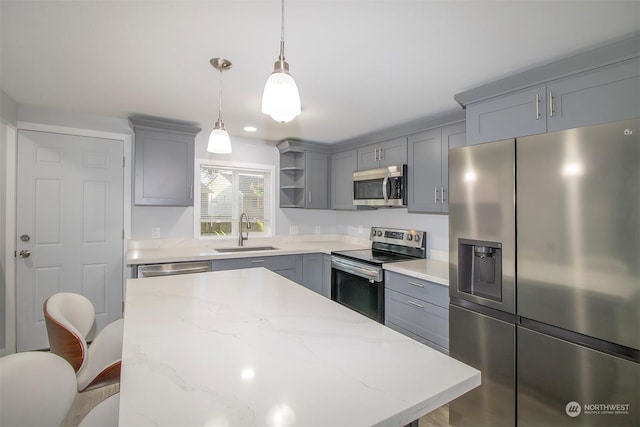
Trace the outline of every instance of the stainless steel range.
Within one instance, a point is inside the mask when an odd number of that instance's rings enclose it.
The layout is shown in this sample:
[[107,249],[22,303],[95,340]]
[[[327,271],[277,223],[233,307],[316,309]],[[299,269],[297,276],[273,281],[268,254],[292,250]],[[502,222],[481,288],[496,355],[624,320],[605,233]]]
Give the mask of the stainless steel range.
[[426,259],[426,232],[414,230],[394,229],[379,227],[372,227],[370,235],[372,246],[370,250],[360,250],[336,251],[332,252],[331,298],[335,301],[381,323],[384,323],[384,281],[383,264],[414,259]]

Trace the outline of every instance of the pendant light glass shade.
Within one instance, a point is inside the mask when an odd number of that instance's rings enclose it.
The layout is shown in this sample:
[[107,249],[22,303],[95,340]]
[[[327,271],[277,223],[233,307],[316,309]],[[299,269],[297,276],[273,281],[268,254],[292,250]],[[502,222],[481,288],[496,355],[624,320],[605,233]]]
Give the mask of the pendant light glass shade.
[[[279,67],[280,61],[277,61],[274,72],[269,76],[264,89],[262,101],[262,112],[270,116],[276,121],[285,123],[292,120],[301,113],[301,109],[300,98],[297,86],[293,78],[284,67]],[[282,61],[286,65],[286,62]]]
[[221,122],[217,121],[209,137],[207,149],[208,152],[222,154],[228,154],[232,152],[232,149],[230,139],[228,132],[224,128],[224,126]]
[[293,78],[289,72],[289,66],[284,57],[284,0],[282,0],[281,17],[281,31],[280,54],[274,65],[274,70],[268,78],[264,88],[261,111],[270,116],[276,121],[285,123],[292,120],[301,113],[301,107],[300,98],[297,86]]
[[231,68],[232,65],[230,61],[222,58],[214,58],[210,60],[211,65],[220,72],[220,87],[219,110],[219,115],[213,129],[210,134],[207,147],[207,152],[222,154],[228,154],[232,152],[232,149],[229,135],[224,126],[222,119],[222,72]]

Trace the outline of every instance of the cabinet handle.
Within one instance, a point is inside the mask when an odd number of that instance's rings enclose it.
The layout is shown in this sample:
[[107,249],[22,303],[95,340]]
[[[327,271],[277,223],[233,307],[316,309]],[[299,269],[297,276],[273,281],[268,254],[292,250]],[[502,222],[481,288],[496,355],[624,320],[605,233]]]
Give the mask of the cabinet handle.
[[539,120],[540,118],[540,99],[539,94],[536,94],[536,120]]
[[438,202],[438,200],[437,187],[434,187],[434,203],[437,204]]
[[312,199],[311,192],[310,190],[308,193],[308,203],[311,203]]
[[549,99],[549,117],[553,117],[554,112],[554,108],[553,97],[552,91],[549,91],[548,95]]
[[189,188],[189,199],[192,200],[193,200],[193,187],[194,189],[193,185],[190,185]]
[[264,263],[264,260],[251,260],[250,263]]
[[383,154],[384,152],[382,148],[379,148],[378,154],[379,152],[379,156],[378,160],[383,160],[384,154]]
[[424,285],[420,283],[409,281],[408,280],[408,284],[412,285],[417,287],[424,288]]
[[378,151],[380,149],[376,148],[374,150],[374,160],[378,161],[379,160]]
[[424,306],[415,302],[414,302],[410,300],[406,301],[410,304],[420,308],[424,308]]
[[441,196],[442,202],[444,205],[445,201],[445,191],[444,187],[441,187]]

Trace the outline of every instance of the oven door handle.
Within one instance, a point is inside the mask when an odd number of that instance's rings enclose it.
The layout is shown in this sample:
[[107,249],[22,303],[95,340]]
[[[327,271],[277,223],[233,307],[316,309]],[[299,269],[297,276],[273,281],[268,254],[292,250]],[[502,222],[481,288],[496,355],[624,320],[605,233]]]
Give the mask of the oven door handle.
[[380,282],[382,279],[381,269],[364,267],[355,264],[332,256],[332,268],[352,274],[357,276],[362,277],[374,282]]

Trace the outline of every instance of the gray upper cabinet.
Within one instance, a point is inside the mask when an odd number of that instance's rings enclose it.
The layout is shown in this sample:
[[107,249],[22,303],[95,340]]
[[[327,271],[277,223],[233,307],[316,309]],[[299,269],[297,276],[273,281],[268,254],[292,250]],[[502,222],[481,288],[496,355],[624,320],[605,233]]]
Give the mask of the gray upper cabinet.
[[347,151],[336,153],[331,156],[331,209],[338,210],[355,210],[356,206],[353,203],[353,174],[357,169],[357,152],[355,148]]
[[441,185],[441,129],[437,128],[408,136],[408,164],[407,168],[408,206],[408,212],[439,212],[441,208],[439,202],[439,193]]
[[438,128],[432,129],[408,136],[408,212],[448,213],[448,149],[464,146],[466,142],[465,122],[461,122]]
[[358,170],[363,170],[370,169],[392,165],[403,164],[407,164],[407,137],[402,137],[386,141],[357,148],[357,166]]
[[282,141],[278,146],[280,153],[280,208],[287,208],[291,207],[298,208],[325,209],[329,207],[329,157],[327,153],[310,150],[293,141]]
[[442,127],[442,138],[441,165],[442,163],[441,176],[442,189],[441,192],[441,213],[448,213],[449,205],[449,193],[448,160],[449,150],[467,145],[466,138],[466,127],[465,122],[461,122]]
[[549,132],[640,117],[640,60],[636,59],[616,64],[555,81],[547,86],[547,94],[551,96],[553,110],[549,112],[547,122],[547,131]]
[[475,144],[566,129],[640,117],[640,63],[638,57],[551,81],[543,85],[473,103],[467,105],[467,145]]
[[546,132],[546,90],[545,85],[513,93],[473,104],[467,106],[466,126],[467,130],[467,145],[472,145],[515,137],[544,133]]
[[329,207],[328,186],[329,181],[328,154],[310,151],[305,153],[305,190],[306,198],[305,207],[312,209],[325,209]]
[[194,149],[195,137],[200,129],[190,125],[145,118],[137,118],[131,117],[130,124],[135,131],[134,158],[134,204],[152,206],[193,206]]

